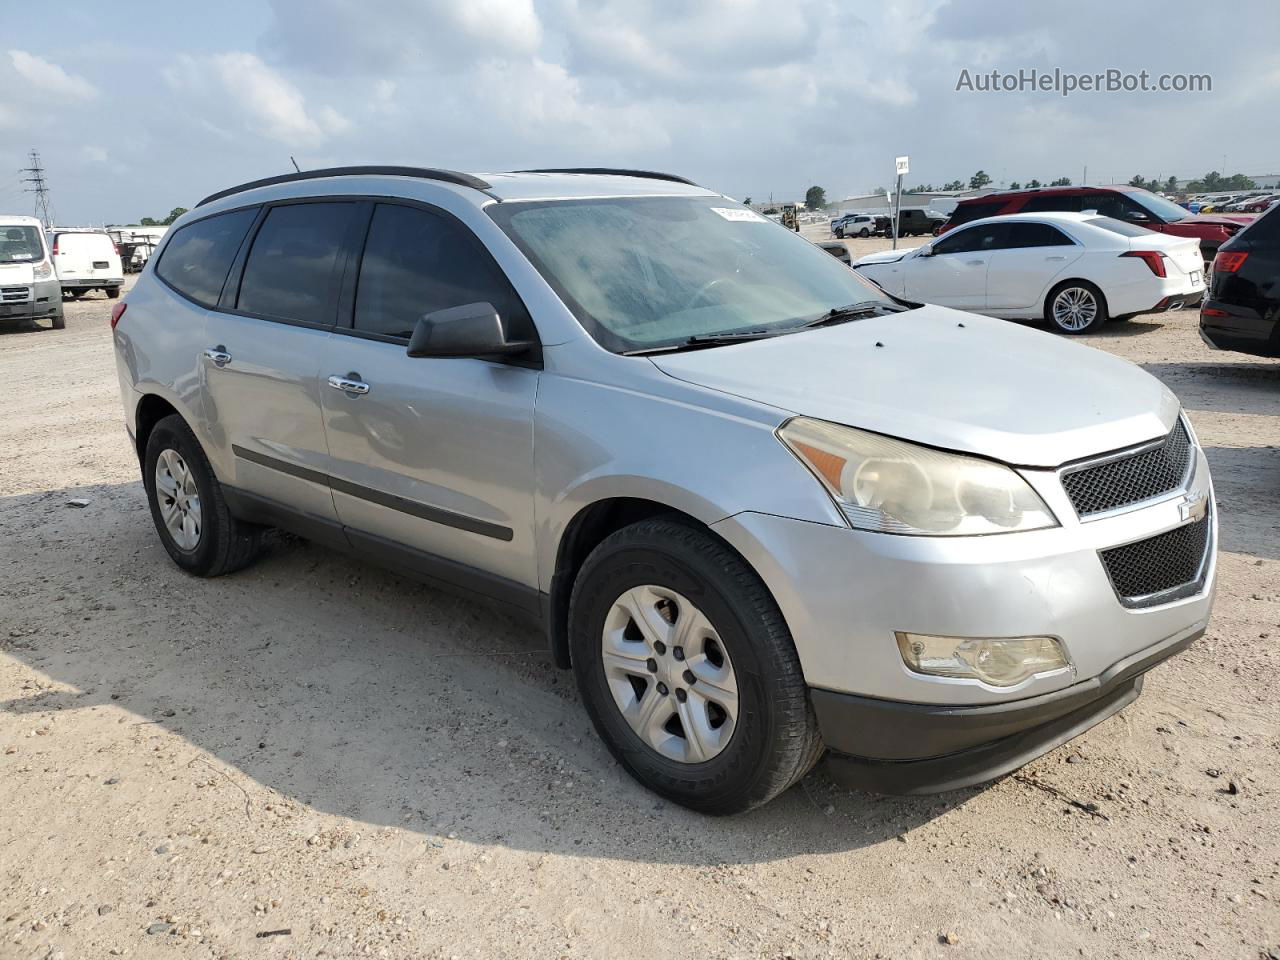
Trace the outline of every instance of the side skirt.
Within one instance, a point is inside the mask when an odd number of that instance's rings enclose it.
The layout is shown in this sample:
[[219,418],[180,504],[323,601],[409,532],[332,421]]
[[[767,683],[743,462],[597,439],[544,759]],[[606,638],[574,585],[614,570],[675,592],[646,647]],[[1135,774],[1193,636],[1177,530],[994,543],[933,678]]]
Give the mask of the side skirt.
[[538,626],[543,626],[543,601],[538,590],[438,556],[418,550],[385,538],[346,527],[336,521],[301,512],[276,501],[223,484],[223,493],[231,512],[238,518],[247,522],[280,528],[317,543],[353,554],[399,574],[469,598],[495,602],[505,611]]

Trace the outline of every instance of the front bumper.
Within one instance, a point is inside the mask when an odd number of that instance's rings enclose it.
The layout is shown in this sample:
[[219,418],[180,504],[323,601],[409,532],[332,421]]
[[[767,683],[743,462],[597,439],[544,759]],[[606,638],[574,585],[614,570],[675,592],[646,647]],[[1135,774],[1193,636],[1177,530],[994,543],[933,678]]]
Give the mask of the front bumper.
[[1185,649],[1204,632],[1202,626],[1183,632],[1114,663],[1099,676],[1053,693],[1010,703],[959,707],[893,702],[812,688],[811,697],[824,740],[829,748],[828,767],[833,777],[847,787],[892,794],[926,794],[958,789],[986,782],[1008,773],[1076,737],[1138,698],[1146,671]]

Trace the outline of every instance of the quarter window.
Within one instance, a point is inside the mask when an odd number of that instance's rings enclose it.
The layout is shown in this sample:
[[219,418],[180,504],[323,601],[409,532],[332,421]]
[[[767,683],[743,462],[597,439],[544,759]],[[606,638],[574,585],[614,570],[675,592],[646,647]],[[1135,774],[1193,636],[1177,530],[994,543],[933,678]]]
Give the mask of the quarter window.
[[533,328],[519,299],[501,271],[466,228],[448,218],[413,207],[381,203],[375,207],[357,285],[354,326],[359,331],[407,339],[423,314],[476,302],[490,302],[499,312],[512,338],[531,338]]
[[180,228],[167,243],[156,268],[159,277],[183,295],[207,307],[212,307],[217,304],[230,267],[243,240],[257,213],[257,207],[211,216]]
[[237,306],[242,311],[268,317],[318,324],[334,324],[336,307],[335,272],[351,222],[355,204],[347,202],[317,202],[280,205],[271,209],[256,236],[244,269]]

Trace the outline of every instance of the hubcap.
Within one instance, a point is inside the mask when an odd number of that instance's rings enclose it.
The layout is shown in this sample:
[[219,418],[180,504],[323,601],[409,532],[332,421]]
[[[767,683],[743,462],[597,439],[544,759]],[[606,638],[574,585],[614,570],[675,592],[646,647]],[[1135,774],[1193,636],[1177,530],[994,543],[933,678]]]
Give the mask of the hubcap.
[[1087,328],[1094,320],[1097,315],[1098,307],[1096,300],[1089,290],[1082,288],[1067,288],[1059,293],[1053,304],[1053,315],[1056,323],[1062,328],[1077,331]]
[[722,753],[733,735],[739,709],[738,687],[732,664],[714,626],[700,610],[680,594],[665,587],[646,585],[631,588],[615,601],[606,618],[602,638],[602,659],[606,680],[617,707],[635,733],[662,756],[682,763],[702,763]]
[[162,520],[171,537],[179,548],[187,551],[194,550],[200,540],[202,525],[201,503],[194,477],[184,460],[175,450],[165,449],[157,460],[155,480],[156,496]]

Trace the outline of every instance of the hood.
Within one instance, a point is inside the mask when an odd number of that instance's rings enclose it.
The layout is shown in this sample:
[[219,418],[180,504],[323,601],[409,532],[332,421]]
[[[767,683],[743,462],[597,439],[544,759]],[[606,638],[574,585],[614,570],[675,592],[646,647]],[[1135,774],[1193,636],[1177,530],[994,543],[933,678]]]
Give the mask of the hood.
[[37,264],[30,262],[8,263],[0,262],[0,286],[15,285],[31,285],[35,283],[34,276],[34,269]]
[[903,249],[897,250],[887,250],[869,254],[863,256],[854,261],[854,265],[867,264],[874,264],[895,262],[900,260],[911,250]]
[[1156,379],[1125,360],[1045,332],[929,304],[909,312],[705,350],[656,355],[650,358],[665,374],[690,383],[767,404],[789,414],[809,416],[954,451],[966,452],[1021,466],[1049,467],[1161,437],[1173,427],[1180,406],[1175,396]]
[[1225,226],[1235,228],[1252,223],[1256,218],[1256,214],[1222,214],[1213,213],[1202,215],[1193,215],[1176,222],[1180,224],[1201,224],[1213,226]]

